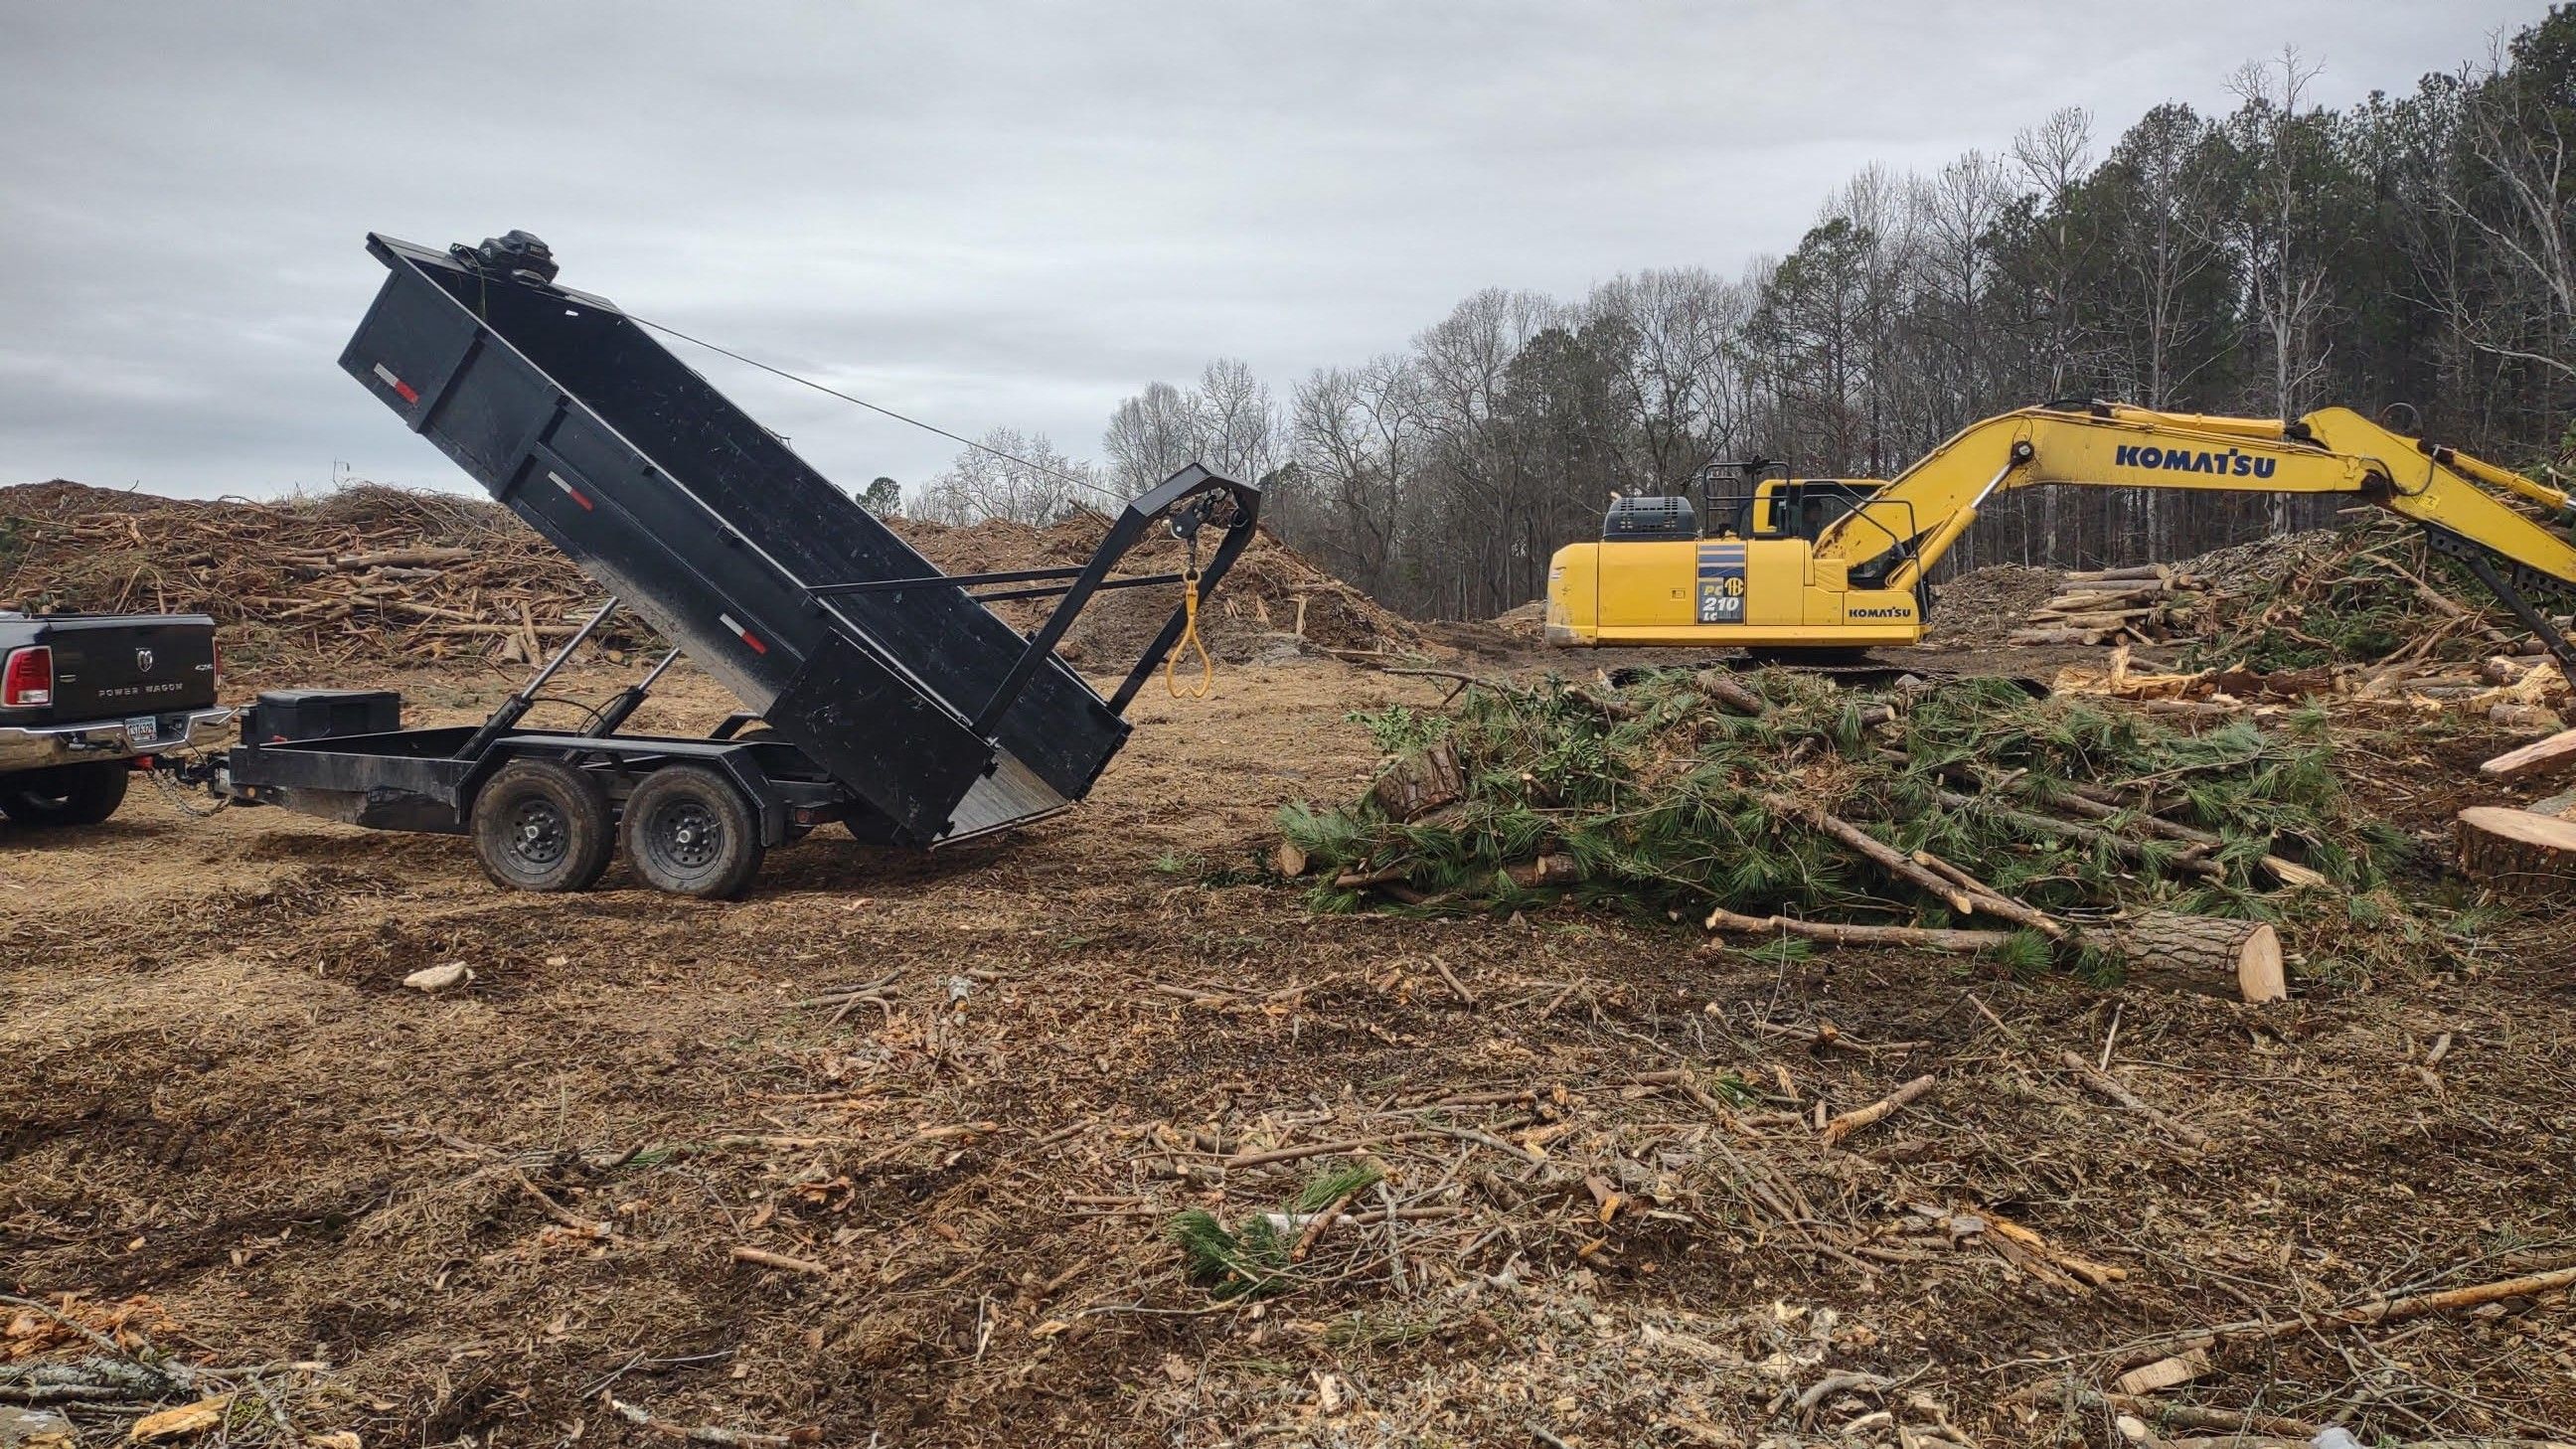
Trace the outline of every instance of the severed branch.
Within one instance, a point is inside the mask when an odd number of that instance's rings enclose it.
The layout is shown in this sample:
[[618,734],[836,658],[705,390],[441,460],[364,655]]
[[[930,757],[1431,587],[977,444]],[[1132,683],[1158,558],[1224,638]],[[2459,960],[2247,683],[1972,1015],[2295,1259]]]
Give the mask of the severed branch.
[[1930,1092],[1937,1083],[1937,1077],[1927,1074],[1907,1082],[1883,1098],[1830,1119],[1822,1130],[1821,1139],[1826,1146],[1836,1146],[1853,1133],[1874,1124]]
[[730,1250],[729,1256],[736,1261],[815,1276],[829,1276],[832,1270],[825,1264],[744,1245],[737,1245]]
[[1956,866],[1923,849],[1912,853],[1915,862],[1951,881],[1971,896],[1973,907],[1978,912],[2006,920],[2037,932],[2055,942],[2068,939],[2068,928],[2038,909],[2003,895]]
[[1783,916],[1751,917],[1716,907],[1705,920],[1708,930],[1741,934],[1784,934],[1832,945],[1878,945],[1907,946],[1973,955],[1998,948],[2012,940],[2014,932],[1806,921]]
[[2196,1150],[2207,1151],[2212,1144],[2208,1136],[2139,1098],[2118,1081],[2071,1049],[2060,1052],[2060,1060],[2086,1085],[2105,1097],[2141,1115]]
[[780,1449],[784,1446],[820,1442],[820,1430],[800,1430],[788,1435],[702,1426],[685,1427],[663,1423],[639,1406],[603,1393],[610,1408],[628,1422],[664,1436],[689,1442],[733,1446],[737,1449]]
[[[2147,850],[2139,842],[2106,830],[2017,809],[1985,796],[1971,796],[1944,789],[1937,794],[1941,803],[1954,809],[1991,811],[2002,820],[2032,833],[2084,841],[2106,847],[2126,863],[2143,867],[2148,864]],[[2176,856],[2164,863],[2166,869],[2210,880],[2224,880],[2225,870],[2209,860]]]
[[1975,902],[1968,892],[1851,823],[1833,815],[1816,804],[1778,795],[1765,797],[1765,806],[1775,813],[1798,818],[1876,864],[1886,872],[1949,904],[1960,916],[1973,913]]
[[2345,1326],[2356,1327],[2398,1322],[2438,1313],[2458,1311],[2518,1297],[2532,1297],[2576,1287],[2576,1266],[2444,1290],[2394,1297],[2378,1296],[2348,1307],[2224,1324],[2176,1334],[2155,1336],[2135,1346],[2208,1347],[2220,1342],[2258,1342],[2278,1339],[2319,1328]]

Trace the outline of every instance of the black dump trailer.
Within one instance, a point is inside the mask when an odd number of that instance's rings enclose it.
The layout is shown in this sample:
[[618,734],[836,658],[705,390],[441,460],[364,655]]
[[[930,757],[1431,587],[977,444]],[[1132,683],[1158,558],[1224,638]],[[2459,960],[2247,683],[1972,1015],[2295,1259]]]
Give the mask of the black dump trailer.
[[[931,848],[1040,818],[1083,798],[1129,733],[1122,709],[1184,634],[1186,590],[1205,600],[1253,534],[1259,490],[1190,466],[1126,506],[1086,565],[945,576],[606,299],[556,286],[553,257],[536,238],[515,234],[442,251],[371,234],[367,247],[390,273],[340,360],[343,368],[604,587],[610,602],[483,725],[402,730],[392,697],[300,690],[262,698],[217,773],[216,786],[239,801],[282,805],[374,827],[470,834],[488,873],[504,885],[539,890],[586,889],[621,842],[639,874],[663,890],[727,897],[746,885],[764,850],[835,819],[864,841]],[[577,732],[520,728],[538,689],[611,609],[632,609],[676,647]],[[1107,700],[1054,652],[1067,627],[1101,589],[1163,587],[1177,600],[1171,618]],[[618,733],[663,669],[683,651],[745,706],[710,738],[676,739]],[[1189,540],[1190,570],[1147,576],[1114,573],[1123,556],[1159,527]],[[1025,637],[985,606],[995,599],[1054,596],[1046,623]]]

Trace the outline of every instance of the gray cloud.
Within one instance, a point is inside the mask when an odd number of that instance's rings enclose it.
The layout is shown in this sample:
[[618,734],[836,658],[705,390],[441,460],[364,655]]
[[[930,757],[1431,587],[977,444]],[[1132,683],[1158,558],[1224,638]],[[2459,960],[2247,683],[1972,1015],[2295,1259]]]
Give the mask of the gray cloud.
[[[1218,354],[1245,356],[1280,389],[1311,367],[1386,351],[1486,284],[1571,294],[1624,269],[1699,263],[1725,272],[1794,244],[1825,194],[1866,163],[1929,169],[2071,103],[2093,108],[2104,141],[2158,100],[2221,106],[2226,72],[2289,41],[2327,61],[2320,99],[2337,105],[2479,54],[2491,32],[2539,18],[2539,0],[2182,0],[2150,7],[2017,3],[935,5],[63,4],[0,2],[0,483],[58,476],[200,496],[322,485],[338,460],[363,477],[454,488],[465,481],[335,370],[335,357],[381,275],[358,245],[369,228],[433,244],[528,227],[556,247],[567,284],[967,433],[1007,422],[1087,455],[1117,398]],[[886,471],[911,484],[946,464],[954,445],[721,363],[691,358],[845,486]]]

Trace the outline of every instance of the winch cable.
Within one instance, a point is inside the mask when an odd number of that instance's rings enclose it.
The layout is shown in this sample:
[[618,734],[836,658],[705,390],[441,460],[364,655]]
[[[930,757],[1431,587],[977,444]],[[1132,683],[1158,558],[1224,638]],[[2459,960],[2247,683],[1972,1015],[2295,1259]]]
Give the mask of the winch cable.
[[1018,465],[1113,501],[1122,508],[1128,500],[1108,489],[1077,476],[1019,456],[874,403],[780,367],[768,364],[669,326],[628,313],[629,319],[644,327],[716,353],[753,368],[961,444],[970,449]]
[[[630,313],[625,315],[638,325],[721,355],[747,366],[958,443],[970,449],[1018,465],[1103,497],[1123,508],[1128,501],[1112,491],[1074,475],[988,445],[671,327]],[[1197,626],[1201,576],[1196,557],[1195,531],[1189,536],[1190,560],[1184,576],[1184,632],[1164,661],[1164,682],[1173,698],[1203,699],[1213,690],[1214,663]],[[1185,650],[1197,653],[1201,678],[1195,690],[1185,690],[1178,684],[1176,668]]]

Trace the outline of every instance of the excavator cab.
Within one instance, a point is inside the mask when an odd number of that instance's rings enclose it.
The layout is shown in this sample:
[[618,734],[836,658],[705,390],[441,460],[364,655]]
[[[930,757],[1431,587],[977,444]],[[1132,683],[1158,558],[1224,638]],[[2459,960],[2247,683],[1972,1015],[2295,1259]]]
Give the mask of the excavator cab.
[[1557,645],[1642,644],[1748,645],[1780,642],[1838,649],[1909,642],[1919,633],[1920,601],[1905,591],[1851,590],[1842,564],[1816,558],[1818,539],[1854,513],[1867,513],[1883,481],[1788,477],[1778,462],[1755,458],[1707,465],[1679,495],[1613,498],[1598,542],[1561,549],[1551,563],[1545,637]]
[[1798,538],[1813,544],[1827,528],[1867,502],[1884,483],[1878,480],[1818,479],[1766,479],[1756,490],[1751,507],[1755,526],[1747,532],[1749,537]]

